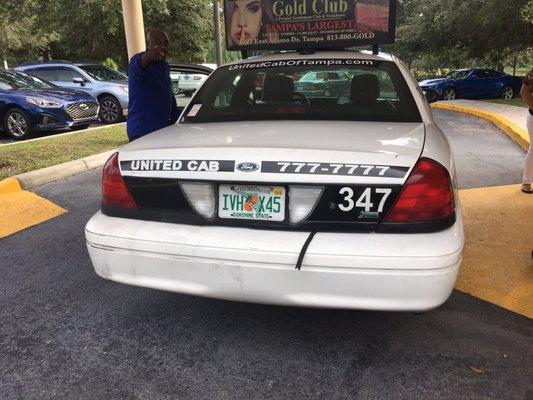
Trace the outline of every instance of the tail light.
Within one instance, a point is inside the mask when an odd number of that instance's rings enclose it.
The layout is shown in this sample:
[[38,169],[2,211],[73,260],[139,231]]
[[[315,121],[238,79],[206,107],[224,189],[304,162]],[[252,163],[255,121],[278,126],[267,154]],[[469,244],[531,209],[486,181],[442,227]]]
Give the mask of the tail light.
[[120,171],[118,157],[118,153],[115,153],[109,158],[104,167],[102,181],[102,203],[109,206],[124,208],[134,209],[138,208],[131,196],[125,184]]
[[395,202],[383,220],[383,222],[429,222],[448,218],[454,216],[454,199],[452,185],[447,169],[435,161],[425,158],[423,158],[418,161],[402,189]]

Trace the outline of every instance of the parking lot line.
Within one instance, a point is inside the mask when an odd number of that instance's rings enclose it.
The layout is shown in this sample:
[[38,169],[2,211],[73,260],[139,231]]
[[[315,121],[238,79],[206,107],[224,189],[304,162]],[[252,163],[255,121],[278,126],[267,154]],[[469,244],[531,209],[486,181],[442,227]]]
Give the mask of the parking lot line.
[[27,228],[38,224],[67,212],[68,211],[43,198],[33,193],[22,190],[17,180],[12,178],[0,181],[0,239]]
[[533,319],[533,228],[533,197],[520,192],[520,185],[509,185],[507,186],[491,187],[461,190],[460,195],[463,207],[466,242],[460,274],[456,285],[457,289]]

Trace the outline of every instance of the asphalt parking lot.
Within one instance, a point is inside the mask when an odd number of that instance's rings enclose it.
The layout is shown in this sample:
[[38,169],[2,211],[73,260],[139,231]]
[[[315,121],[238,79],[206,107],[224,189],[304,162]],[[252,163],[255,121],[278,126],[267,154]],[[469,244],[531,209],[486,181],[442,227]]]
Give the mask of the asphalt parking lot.
[[[200,298],[122,285],[103,280],[94,273],[86,250],[83,229],[86,222],[98,208],[100,169],[40,187],[36,192],[70,211],[60,217],[0,240],[1,267],[0,294],[0,399],[381,399],[533,399],[533,325],[530,319],[457,291],[443,307],[425,314],[365,312],[288,308],[239,303]],[[472,117],[435,110],[436,121],[446,133],[455,152],[461,188],[467,188],[517,183],[521,179],[524,151],[489,123]]]

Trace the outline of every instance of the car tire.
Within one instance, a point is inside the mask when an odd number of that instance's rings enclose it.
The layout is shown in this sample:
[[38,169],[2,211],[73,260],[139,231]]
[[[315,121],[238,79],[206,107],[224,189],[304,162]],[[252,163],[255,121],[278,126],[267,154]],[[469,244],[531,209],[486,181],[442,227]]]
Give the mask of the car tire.
[[17,140],[25,140],[31,138],[33,135],[33,128],[29,119],[26,113],[22,109],[14,108],[6,112],[4,119],[4,126],[6,131],[12,139]]
[[188,97],[192,97],[192,96],[194,92],[192,91],[184,91],[185,96]]
[[82,124],[84,125],[79,125],[71,127],[70,129],[74,131],[82,130],[86,129],[91,125],[89,124]]
[[457,93],[455,89],[450,87],[445,89],[442,95],[443,100],[447,100],[445,101],[451,100],[455,100],[457,97]]
[[502,89],[501,94],[501,98],[504,100],[510,100],[514,98],[515,92],[514,94],[514,89],[510,86],[506,86]]
[[171,84],[172,93],[175,95],[178,95],[180,91],[179,88],[179,83],[177,81],[173,81]]
[[105,124],[112,124],[117,123],[123,121],[122,108],[120,104],[116,98],[112,96],[103,96],[99,101],[100,106],[99,117],[101,122]]

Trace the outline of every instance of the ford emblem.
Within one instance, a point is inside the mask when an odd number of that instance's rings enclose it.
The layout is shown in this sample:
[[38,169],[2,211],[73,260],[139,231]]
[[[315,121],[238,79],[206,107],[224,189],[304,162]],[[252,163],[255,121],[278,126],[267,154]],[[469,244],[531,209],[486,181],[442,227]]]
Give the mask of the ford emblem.
[[258,168],[259,170],[259,165],[255,163],[249,162],[244,162],[246,163],[241,163],[237,165],[237,169],[244,172],[249,172],[256,171]]

